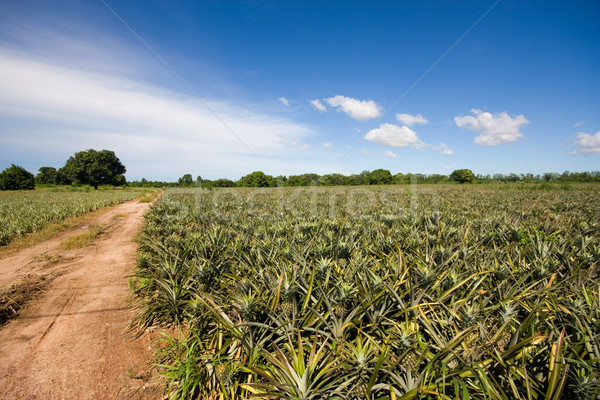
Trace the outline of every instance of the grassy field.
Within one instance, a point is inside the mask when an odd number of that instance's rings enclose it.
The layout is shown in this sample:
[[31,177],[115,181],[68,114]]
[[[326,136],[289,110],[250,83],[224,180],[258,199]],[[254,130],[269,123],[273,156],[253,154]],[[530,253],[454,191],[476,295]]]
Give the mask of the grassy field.
[[518,399],[591,399],[600,396],[600,269],[600,192],[598,186],[437,185],[431,186],[200,190],[168,190],[147,215],[136,270],[131,285],[140,307],[133,326],[141,330],[149,326],[169,327],[177,335],[165,335],[157,358],[169,382],[171,398],[209,398],[368,399],[455,398]]
[[6,191],[0,192],[0,246],[5,245],[15,238],[31,232],[35,232],[49,225],[110,205],[133,199],[144,194],[144,189],[118,190],[103,189],[95,191],[83,188],[68,188],[49,188],[27,191]]

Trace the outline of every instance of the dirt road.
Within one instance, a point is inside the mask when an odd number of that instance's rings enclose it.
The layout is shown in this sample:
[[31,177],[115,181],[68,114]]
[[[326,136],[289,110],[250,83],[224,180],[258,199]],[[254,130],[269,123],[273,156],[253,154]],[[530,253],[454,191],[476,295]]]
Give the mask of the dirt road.
[[135,339],[124,331],[132,316],[131,307],[126,303],[129,292],[127,278],[135,263],[136,244],[133,240],[143,225],[143,214],[148,208],[149,204],[132,201],[111,208],[90,223],[102,225],[103,233],[90,245],[81,249],[65,250],[61,246],[67,239],[85,231],[86,226],[66,232],[55,238],[17,252],[0,260],[0,288],[27,279],[41,283],[42,289],[17,317],[0,329],[0,399],[160,399],[160,389],[146,365],[151,354],[148,337]]

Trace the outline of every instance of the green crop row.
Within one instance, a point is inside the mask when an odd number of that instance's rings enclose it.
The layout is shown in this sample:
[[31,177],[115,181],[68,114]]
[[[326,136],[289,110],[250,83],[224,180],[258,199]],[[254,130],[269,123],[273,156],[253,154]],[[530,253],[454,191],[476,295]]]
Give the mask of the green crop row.
[[141,195],[141,191],[117,190],[75,191],[34,190],[34,191],[0,192],[0,245],[5,245],[16,237],[39,230],[50,224],[57,223],[69,218],[110,205],[130,200]]
[[150,326],[168,327],[177,334],[163,336],[163,344],[156,356],[169,385],[170,398],[403,399],[421,398],[552,399],[593,399],[600,395],[600,194],[594,186],[565,191],[499,190],[495,187],[421,186],[417,187],[195,190],[168,190],[146,216],[136,270],[131,285],[140,309],[131,326],[141,331]]

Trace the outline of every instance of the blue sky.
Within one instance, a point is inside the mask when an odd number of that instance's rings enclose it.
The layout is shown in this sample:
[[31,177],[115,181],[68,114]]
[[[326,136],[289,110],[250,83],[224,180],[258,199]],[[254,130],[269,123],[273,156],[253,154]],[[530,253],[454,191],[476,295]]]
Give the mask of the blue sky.
[[127,168],[127,179],[175,180],[186,173],[211,179],[222,177],[236,179],[257,169],[276,176],[309,172],[350,174],[378,168],[405,173],[448,174],[457,168],[470,168],[477,174],[579,171],[600,171],[600,3],[596,1],[463,1],[293,2],[74,0],[0,0],[0,170],[14,163],[36,173],[40,166],[61,167],[70,155],[89,148],[114,150]]

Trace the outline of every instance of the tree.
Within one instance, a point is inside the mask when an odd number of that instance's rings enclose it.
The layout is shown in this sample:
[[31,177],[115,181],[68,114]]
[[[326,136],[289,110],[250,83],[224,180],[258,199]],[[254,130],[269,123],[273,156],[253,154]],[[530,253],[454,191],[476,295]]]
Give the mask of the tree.
[[405,175],[401,173],[396,173],[398,174],[393,175],[392,179],[392,183],[395,184],[406,184],[410,183]]
[[60,183],[60,177],[58,171],[53,167],[40,167],[39,172],[35,177],[35,182],[38,184],[51,184],[55,185]]
[[12,164],[12,165],[0,173],[0,190],[30,190],[35,188],[35,184],[34,175],[23,168],[19,166]]
[[179,178],[178,183],[180,187],[189,187],[193,185],[194,183],[193,179],[191,174],[185,174],[183,177]]
[[347,184],[347,180],[346,176],[343,175],[338,173],[333,174],[324,175],[320,181],[323,185],[334,186],[338,186],[345,185]]
[[292,175],[288,178],[286,182],[285,181],[286,186],[298,187],[299,186],[310,186],[317,185],[320,178],[322,178],[318,174],[312,173],[307,173],[300,175]]
[[389,170],[381,169],[377,169],[373,171],[372,171],[369,176],[369,184],[374,185],[382,185],[391,184],[393,179],[391,174]]
[[433,175],[429,175],[426,180],[428,184],[429,183],[443,183],[447,181],[448,179],[448,177],[444,175],[438,174],[431,174]]
[[232,180],[224,178],[220,178],[212,182],[212,186],[215,187],[235,187],[235,182],[232,181]]
[[275,182],[275,186],[280,187],[284,187],[287,182],[287,177],[282,175],[280,175],[274,178]]
[[473,182],[475,177],[472,171],[468,169],[458,169],[460,170],[455,170],[450,174],[449,179],[461,183],[471,183]]
[[124,175],[126,168],[117,157],[113,151],[105,150],[97,151],[89,148],[89,150],[78,152],[73,156],[68,159],[65,165],[59,172],[64,174],[70,181],[79,184],[88,184],[97,189],[99,185],[110,185],[119,186],[126,183]]
[[275,180],[272,176],[264,174],[262,171],[255,171],[243,177],[238,181],[238,185],[244,187],[274,187],[276,184]]

